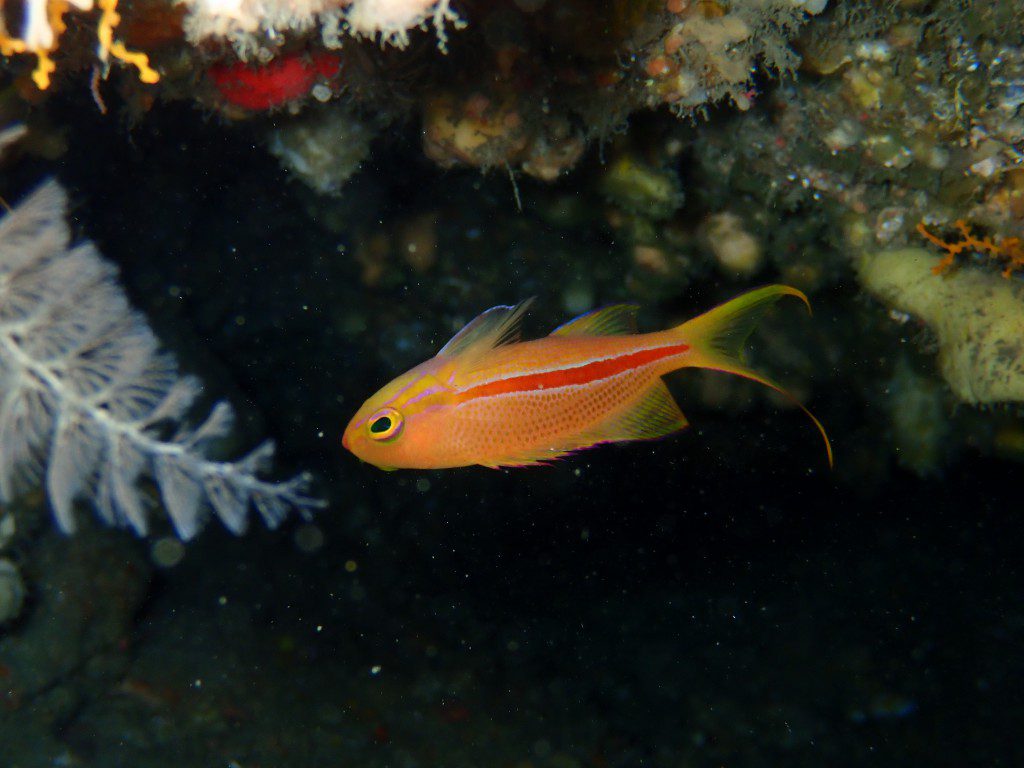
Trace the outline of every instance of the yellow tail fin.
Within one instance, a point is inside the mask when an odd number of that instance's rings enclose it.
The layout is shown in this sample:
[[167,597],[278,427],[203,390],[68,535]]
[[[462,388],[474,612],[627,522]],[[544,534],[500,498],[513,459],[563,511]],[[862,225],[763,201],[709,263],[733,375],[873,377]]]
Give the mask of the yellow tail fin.
[[785,285],[772,285],[748,292],[673,329],[691,348],[692,358],[688,364],[692,366],[731,373],[756,381],[781,393],[801,408],[813,422],[824,439],[829,465],[833,467],[833,455],[830,441],[822,424],[808,409],[778,383],[747,366],[742,359],[743,346],[764,315],[778,300],[787,295],[799,298],[810,308],[809,300],[801,291]]

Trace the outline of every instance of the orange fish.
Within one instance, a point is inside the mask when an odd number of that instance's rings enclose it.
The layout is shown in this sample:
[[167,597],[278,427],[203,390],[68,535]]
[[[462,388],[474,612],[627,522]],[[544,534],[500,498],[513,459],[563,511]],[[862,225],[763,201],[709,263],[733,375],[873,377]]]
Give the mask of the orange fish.
[[[789,286],[775,285],[751,291],[673,329],[643,334],[636,332],[636,305],[617,305],[589,312],[563,325],[544,338],[520,343],[518,328],[529,302],[492,308],[468,324],[433,357],[392,381],[365,402],[346,427],[342,445],[364,461],[386,470],[402,468],[432,469],[476,465],[503,467],[541,464],[601,443],[658,438],[682,429],[688,424],[661,377],[686,366],[739,374],[788,395],[777,383],[746,366],[740,359],[742,346],[763,315],[782,296],[793,295],[808,303],[805,294]],[[823,436],[830,466],[832,451],[822,424],[801,405]]]

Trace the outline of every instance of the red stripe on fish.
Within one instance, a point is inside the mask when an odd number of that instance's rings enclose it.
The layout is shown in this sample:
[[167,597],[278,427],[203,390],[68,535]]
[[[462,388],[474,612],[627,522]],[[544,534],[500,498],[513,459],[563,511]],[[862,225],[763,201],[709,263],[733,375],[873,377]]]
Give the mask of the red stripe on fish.
[[586,384],[611,377],[627,371],[642,367],[688,351],[691,347],[685,343],[662,347],[646,349],[612,358],[600,360],[578,366],[500,379],[468,388],[459,394],[458,401],[464,402],[470,399],[511,393],[553,389],[569,386]]

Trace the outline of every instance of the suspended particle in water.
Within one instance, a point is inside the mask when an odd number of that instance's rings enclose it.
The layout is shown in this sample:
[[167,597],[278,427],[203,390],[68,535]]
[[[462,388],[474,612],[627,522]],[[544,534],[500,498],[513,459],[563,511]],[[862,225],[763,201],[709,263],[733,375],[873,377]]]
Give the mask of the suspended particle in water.
[[184,556],[185,550],[183,543],[176,537],[171,536],[168,536],[157,539],[153,544],[150,551],[150,556],[153,563],[159,567],[167,569],[172,568],[180,563]]
[[322,531],[317,525],[311,524],[302,524],[295,532],[293,538],[294,543],[298,550],[307,554],[311,554],[316,552],[321,549],[325,541],[325,537]]

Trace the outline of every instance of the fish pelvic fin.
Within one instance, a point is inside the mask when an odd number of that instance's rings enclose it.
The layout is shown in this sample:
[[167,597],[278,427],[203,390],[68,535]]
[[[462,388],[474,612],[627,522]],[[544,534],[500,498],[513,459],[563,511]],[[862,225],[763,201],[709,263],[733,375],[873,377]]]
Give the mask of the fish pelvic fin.
[[803,301],[810,312],[810,304],[805,294],[793,287],[782,285],[771,285],[748,292],[677,327],[672,331],[691,346],[691,355],[686,366],[720,371],[741,376],[760,383],[782,394],[795,404],[811,419],[823,438],[830,468],[834,464],[831,443],[821,422],[794,396],[777,382],[747,365],[744,360],[743,349],[748,338],[769,309],[780,299],[786,296],[793,296]]

